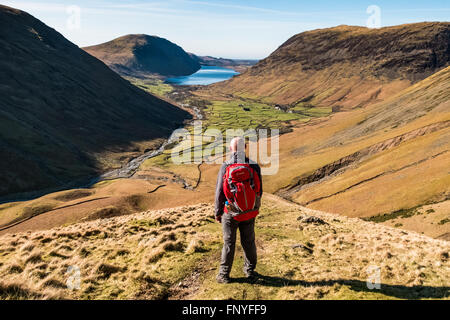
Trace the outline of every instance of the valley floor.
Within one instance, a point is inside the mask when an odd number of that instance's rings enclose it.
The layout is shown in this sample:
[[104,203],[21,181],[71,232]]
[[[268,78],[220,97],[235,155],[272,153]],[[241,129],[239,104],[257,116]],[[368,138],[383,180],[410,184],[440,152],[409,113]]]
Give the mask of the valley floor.
[[[269,194],[264,194],[262,211],[257,220],[256,229],[259,260],[257,271],[263,276],[255,283],[247,283],[241,270],[243,265],[242,252],[238,248],[232,273],[233,283],[224,285],[215,283],[221,247],[221,227],[213,219],[213,206],[206,203],[97,220],[47,230],[4,235],[0,237],[0,299],[35,299],[58,298],[81,299],[395,299],[450,298],[450,279],[449,242],[433,239],[413,232],[396,229],[355,218],[350,218],[308,209]],[[369,289],[366,282],[373,270],[380,270],[381,289]],[[320,218],[316,223],[310,221],[309,216]],[[67,284],[75,286],[74,290],[67,289]]]

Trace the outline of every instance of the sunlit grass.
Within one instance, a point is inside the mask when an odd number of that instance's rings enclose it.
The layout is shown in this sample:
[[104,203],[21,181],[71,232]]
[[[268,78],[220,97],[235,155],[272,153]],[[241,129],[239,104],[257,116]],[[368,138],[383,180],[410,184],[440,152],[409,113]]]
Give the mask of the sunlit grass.
[[159,79],[141,79],[129,77],[123,77],[126,79],[136,86],[159,97],[163,97],[167,94],[173,91],[173,87],[170,85]]
[[[69,225],[61,228],[2,236],[0,243],[0,299],[45,299],[49,298],[90,299],[285,299],[393,299],[448,298],[444,282],[448,277],[448,245],[444,242],[376,224],[311,210],[290,204],[270,195],[263,197],[263,206],[256,222],[258,257],[257,271],[263,276],[257,282],[251,283],[244,279],[242,249],[238,243],[232,273],[233,283],[225,285],[216,283],[215,278],[218,271],[222,241],[221,226],[212,219],[213,205],[207,204],[179,207]],[[382,269],[381,290],[371,290],[366,286],[367,266],[377,265]],[[66,287],[68,266],[79,266],[81,281],[79,290],[70,290]],[[297,218],[312,214],[326,223],[319,225],[305,223]],[[301,249],[306,245],[310,250]]]

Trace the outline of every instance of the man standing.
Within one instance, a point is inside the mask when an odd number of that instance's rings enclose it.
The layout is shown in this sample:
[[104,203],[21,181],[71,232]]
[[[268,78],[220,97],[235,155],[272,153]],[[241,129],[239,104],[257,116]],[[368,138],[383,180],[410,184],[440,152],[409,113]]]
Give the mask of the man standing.
[[243,248],[245,261],[244,266],[244,273],[249,280],[255,280],[257,276],[255,269],[257,261],[257,257],[254,226],[255,226],[255,217],[259,213],[259,209],[262,193],[261,170],[258,164],[252,162],[246,157],[245,152],[246,147],[244,138],[236,137],[231,141],[230,146],[231,157],[222,166],[218,174],[215,198],[215,217],[217,221],[222,223],[223,237],[223,246],[219,273],[217,276],[217,282],[222,283],[229,283],[231,279],[229,275],[233,264],[235,249],[237,228],[239,229],[242,248]]

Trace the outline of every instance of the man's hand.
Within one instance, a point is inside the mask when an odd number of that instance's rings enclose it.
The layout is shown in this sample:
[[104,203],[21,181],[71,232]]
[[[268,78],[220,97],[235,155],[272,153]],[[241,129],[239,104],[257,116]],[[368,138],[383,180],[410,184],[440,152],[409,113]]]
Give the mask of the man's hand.
[[219,222],[220,224],[222,220],[222,215],[219,215],[215,217],[215,220]]

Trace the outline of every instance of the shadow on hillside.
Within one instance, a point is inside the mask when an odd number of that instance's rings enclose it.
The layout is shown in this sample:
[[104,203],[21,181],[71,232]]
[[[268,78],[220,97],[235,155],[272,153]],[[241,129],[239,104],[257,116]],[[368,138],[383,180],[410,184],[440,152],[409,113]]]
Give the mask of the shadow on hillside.
[[296,286],[326,286],[330,287],[336,284],[349,286],[351,290],[359,292],[377,292],[385,295],[403,299],[410,299],[433,298],[438,299],[450,297],[450,287],[448,286],[439,287],[425,286],[413,286],[409,287],[402,285],[395,285],[381,284],[381,289],[368,289],[366,281],[356,280],[348,280],[340,279],[334,280],[314,281],[294,280],[286,278],[260,275],[257,281],[252,281],[245,278],[236,278],[232,279],[232,282],[237,283],[252,283],[260,285],[273,287]]

